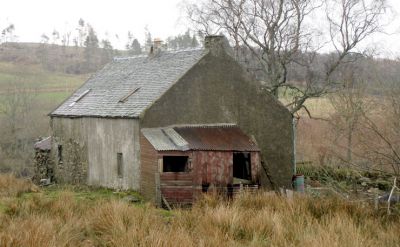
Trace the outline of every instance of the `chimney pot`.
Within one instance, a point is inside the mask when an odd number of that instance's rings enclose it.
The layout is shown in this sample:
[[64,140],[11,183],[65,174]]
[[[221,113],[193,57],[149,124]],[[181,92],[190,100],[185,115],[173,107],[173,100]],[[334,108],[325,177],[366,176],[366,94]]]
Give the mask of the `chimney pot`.
[[153,42],[150,48],[149,56],[154,56],[156,55],[162,50],[163,42],[161,39],[157,38],[156,37],[153,41]]
[[163,41],[161,39],[157,38],[156,37],[153,41],[154,52],[155,51],[156,51],[160,49],[161,49]]
[[232,55],[233,53],[228,41],[225,36],[221,35],[208,35],[210,36],[206,36],[204,40],[204,47],[209,50],[211,51],[211,53],[215,55],[220,55],[222,51],[223,52],[227,53],[228,55]]

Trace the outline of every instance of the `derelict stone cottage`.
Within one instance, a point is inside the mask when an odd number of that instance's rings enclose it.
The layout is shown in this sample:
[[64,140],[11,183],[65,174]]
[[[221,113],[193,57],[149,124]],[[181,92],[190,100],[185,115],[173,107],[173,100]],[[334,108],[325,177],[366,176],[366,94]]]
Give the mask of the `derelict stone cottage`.
[[[214,182],[210,176],[225,176],[224,183],[232,183],[234,175],[239,174],[244,178],[281,187],[290,187],[293,170],[293,141],[292,116],[286,108],[272,96],[233,59],[229,45],[223,36],[207,36],[205,40],[204,48],[178,51],[165,51],[156,47],[147,55],[124,58],[117,58],[95,74],[50,114],[52,134],[52,147],[51,154],[54,160],[54,177],[57,182],[66,183],[86,183],[90,185],[146,191],[155,191],[155,178],[153,172],[194,172],[187,164],[194,161],[196,155],[194,151],[228,152],[227,165],[223,174],[216,174],[218,169],[210,168],[198,169],[187,179],[196,181],[195,186],[207,186]],[[213,138],[219,143],[215,151],[209,145],[200,150],[194,143],[209,143]],[[241,160],[241,164],[248,168],[239,168],[235,173],[233,165],[234,159]],[[158,145],[163,140],[169,140],[169,150],[160,149]],[[167,157],[179,153],[187,158],[167,158],[163,160],[163,151]],[[198,134],[196,138],[188,134],[188,129]],[[213,134],[201,132],[205,129],[217,131]],[[242,156],[234,158],[235,152],[242,152]],[[178,128],[173,126],[193,126],[197,127]],[[187,149],[180,147],[182,143],[188,145]],[[265,176],[264,166],[268,169],[268,176]],[[174,162],[180,169],[174,170]],[[143,149],[149,151],[144,157]],[[201,172],[211,173],[209,177]],[[244,144],[235,146],[235,142]],[[154,165],[157,159],[158,168]],[[217,135],[220,131],[223,135]]]

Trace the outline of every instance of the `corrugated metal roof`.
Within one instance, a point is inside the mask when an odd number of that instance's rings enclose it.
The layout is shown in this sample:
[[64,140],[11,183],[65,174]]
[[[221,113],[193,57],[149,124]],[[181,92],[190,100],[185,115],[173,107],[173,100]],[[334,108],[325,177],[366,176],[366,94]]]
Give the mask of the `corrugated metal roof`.
[[170,127],[168,131],[165,131],[165,129],[159,128],[152,128],[148,129],[142,129],[142,133],[146,138],[153,146],[156,150],[161,151],[184,151],[188,150],[188,144],[185,140],[181,138],[179,134],[177,133],[171,128]]
[[187,142],[172,128],[165,128],[167,129],[162,129],[163,133],[164,131],[165,136],[171,140],[173,144],[181,149],[188,149],[188,142]]
[[[157,151],[175,151],[196,150],[231,151],[260,151],[258,147],[240,128],[235,125],[227,124],[218,124],[216,125],[199,125],[175,126],[163,128],[159,128],[143,129],[142,132]],[[177,138],[178,141],[173,141],[173,138]],[[178,142],[181,146],[177,145]]]
[[42,150],[44,151],[51,150],[51,143],[52,139],[51,137],[47,137],[42,140],[35,143],[34,146],[35,149]]
[[123,117],[136,118],[171,86],[201,59],[209,51],[204,49],[190,49],[192,50],[170,51],[163,51],[153,56],[138,56],[126,58],[117,58],[95,74],[80,88],[69,98],[50,114],[52,116],[71,116],[75,117],[84,116],[109,117]]

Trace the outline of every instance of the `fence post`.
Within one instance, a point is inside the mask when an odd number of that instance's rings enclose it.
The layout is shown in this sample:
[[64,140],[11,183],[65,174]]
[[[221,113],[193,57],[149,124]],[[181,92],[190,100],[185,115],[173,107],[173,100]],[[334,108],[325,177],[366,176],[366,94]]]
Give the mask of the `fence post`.
[[158,207],[161,207],[162,205],[161,191],[160,186],[160,173],[157,171],[155,174],[155,181],[156,187],[155,185],[156,192],[156,196],[155,200],[156,200],[155,202]]

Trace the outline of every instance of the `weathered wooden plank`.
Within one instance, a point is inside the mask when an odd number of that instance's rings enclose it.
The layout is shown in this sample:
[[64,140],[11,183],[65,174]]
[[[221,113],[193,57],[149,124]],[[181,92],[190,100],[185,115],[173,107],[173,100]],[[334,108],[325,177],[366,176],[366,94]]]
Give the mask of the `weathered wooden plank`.
[[176,181],[175,180],[173,181],[165,181],[161,180],[161,186],[188,186],[192,187],[192,185],[191,181],[178,181],[180,180]]

